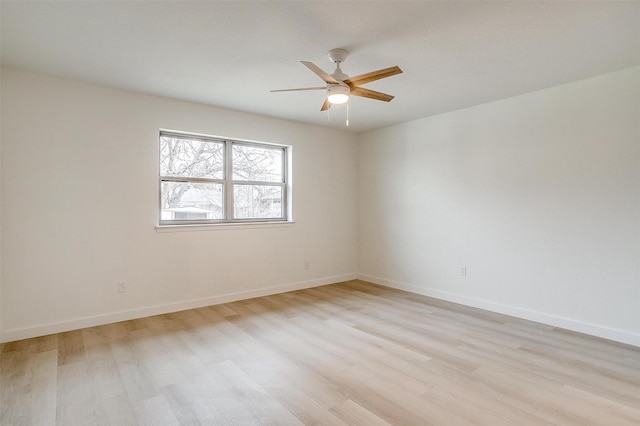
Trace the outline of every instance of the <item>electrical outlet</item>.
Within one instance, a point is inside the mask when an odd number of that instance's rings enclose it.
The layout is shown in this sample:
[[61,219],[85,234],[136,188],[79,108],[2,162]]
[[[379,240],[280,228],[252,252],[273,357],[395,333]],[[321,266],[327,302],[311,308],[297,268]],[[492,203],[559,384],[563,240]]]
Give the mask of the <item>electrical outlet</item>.
[[309,261],[305,261],[304,265],[304,269],[310,269],[311,265],[311,262]]
[[467,274],[467,267],[465,266],[460,266],[459,269],[459,275],[462,276],[466,276]]
[[128,291],[127,281],[119,281],[118,284],[118,292],[120,293],[124,293]]

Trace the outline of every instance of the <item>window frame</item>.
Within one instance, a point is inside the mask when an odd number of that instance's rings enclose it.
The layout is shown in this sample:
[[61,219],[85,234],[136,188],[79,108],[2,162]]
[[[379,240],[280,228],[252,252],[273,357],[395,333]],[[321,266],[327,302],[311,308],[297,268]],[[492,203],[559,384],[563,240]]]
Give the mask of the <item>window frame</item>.
[[[291,186],[290,179],[291,157],[291,146],[270,143],[228,138],[161,129],[158,138],[158,174],[159,178],[158,193],[158,227],[172,227],[201,225],[242,224],[291,223],[291,209],[290,198]],[[213,178],[202,178],[174,176],[162,176],[161,171],[161,154],[162,144],[161,140],[163,136],[223,144],[223,179]],[[163,182],[206,183],[222,184],[223,219],[162,220],[163,207],[162,187]],[[282,181],[267,181],[233,180],[233,147],[237,145],[282,151]],[[281,208],[282,216],[275,218],[235,218],[235,208],[234,189],[236,185],[254,185],[280,187],[282,192],[282,204]]]

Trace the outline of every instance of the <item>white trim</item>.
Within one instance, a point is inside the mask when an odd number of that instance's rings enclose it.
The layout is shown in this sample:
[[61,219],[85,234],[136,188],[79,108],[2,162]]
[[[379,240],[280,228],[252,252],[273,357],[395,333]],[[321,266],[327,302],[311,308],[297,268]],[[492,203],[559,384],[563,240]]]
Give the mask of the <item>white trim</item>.
[[365,274],[358,273],[357,278],[364,281],[431,297],[447,301],[490,311],[536,322],[582,333],[622,343],[640,347],[640,334],[607,327],[546,313],[469,297],[442,291]]
[[293,221],[266,221],[264,222],[225,222],[208,224],[162,225],[156,225],[155,229],[157,233],[185,232],[204,231],[216,231],[234,229],[246,229],[269,228],[276,228],[291,227],[296,223]]
[[0,343],[8,342],[85,328],[152,316],[242,300],[282,293],[352,280],[356,278],[356,273],[322,278],[271,287],[245,291],[174,303],[146,307],[125,311],[111,313],[40,325],[3,331],[0,335]]

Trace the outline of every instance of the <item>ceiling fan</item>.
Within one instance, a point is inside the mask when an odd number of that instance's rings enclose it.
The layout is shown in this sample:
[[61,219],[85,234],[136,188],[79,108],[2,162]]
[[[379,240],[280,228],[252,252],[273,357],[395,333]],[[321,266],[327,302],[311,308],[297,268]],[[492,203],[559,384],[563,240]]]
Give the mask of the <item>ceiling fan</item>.
[[359,86],[370,82],[402,73],[402,70],[397,66],[395,66],[359,75],[354,77],[350,77],[341,70],[340,65],[345,60],[348,55],[348,51],[344,49],[333,49],[328,52],[328,56],[330,61],[336,64],[336,70],[330,75],[311,62],[305,61],[300,62],[311,70],[323,80],[326,84],[326,86],[289,89],[271,90],[271,92],[301,91],[312,90],[326,90],[326,98],[321,108],[321,111],[328,110],[332,104],[341,104],[346,103],[349,99],[350,95],[363,97],[388,102],[392,100],[394,96],[368,89]]

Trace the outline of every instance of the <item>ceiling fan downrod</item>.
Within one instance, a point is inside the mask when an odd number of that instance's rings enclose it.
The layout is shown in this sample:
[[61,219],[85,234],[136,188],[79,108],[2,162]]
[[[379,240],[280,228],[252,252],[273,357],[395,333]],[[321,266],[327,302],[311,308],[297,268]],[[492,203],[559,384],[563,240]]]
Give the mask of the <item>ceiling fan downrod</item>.
[[336,64],[336,69],[331,76],[335,79],[341,82],[349,78],[349,76],[342,71],[340,65],[346,59],[348,55],[348,51],[344,49],[333,49],[328,52],[328,57],[331,62]]

